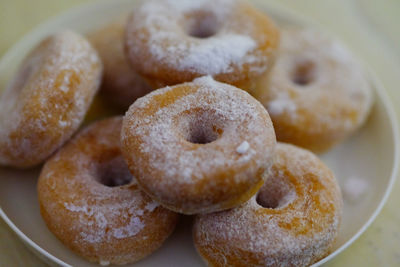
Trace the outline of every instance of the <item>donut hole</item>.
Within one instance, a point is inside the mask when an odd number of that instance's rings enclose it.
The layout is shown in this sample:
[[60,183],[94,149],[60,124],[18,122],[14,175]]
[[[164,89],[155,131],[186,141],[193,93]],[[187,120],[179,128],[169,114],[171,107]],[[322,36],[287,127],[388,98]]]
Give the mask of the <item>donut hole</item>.
[[217,140],[223,133],[222,121],[220,117],[216,115],[214,111],[210,110],[200,109],[194,109],[185,112],[177,117],[181,118],[178,123],[178,128],[181,134],[186,141],[195,144],[206,144],[211,143]]
[[96,180],[101,184],[108,187],[116,187],[126,185],[132,182],[133,178],[132,174],[130,173],[129,169],[122,156],[117,156],[101,162],[97,167]]
[[256,197],[256,202],[264,208],[272,209],[276,209],[283,208],[290,204],[294,200],[296,196],[296,192],[294,188],[285,178],[275,177],[269,177],[263,186],[258,193]]
[[194,12],[188,15],[186,21],[185,26],[185,30],[188,35],[192,37],[201,39],[208,38],[213,36],[217,33],[219,29],[219,25],[217,17],[211,12],[201,11],[197,11],[199,12]]
[[305,86],[310,84],[315,80],[316,72],[316,68],[315,63],[309,60],[305,60],[295,64],[295,65],[292,72],[291,73],[291,79],[294,84],[301,86]]

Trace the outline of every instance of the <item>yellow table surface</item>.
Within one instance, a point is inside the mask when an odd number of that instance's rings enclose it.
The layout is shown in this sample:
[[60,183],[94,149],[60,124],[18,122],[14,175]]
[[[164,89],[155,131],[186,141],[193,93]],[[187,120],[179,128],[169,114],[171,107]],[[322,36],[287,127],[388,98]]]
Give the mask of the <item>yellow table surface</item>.
[[[382,81],[388,92],[394,104],[399,119],[400,117],[400,50],[400,0],[394,0],[296,0],[264,0],[286,7],[311,18],[315,20],[332,32],[337,34],[353,51],[360,58],[368,64]],[[352,246],[326,265],[327,266],[400,266],[400,182],[397,181],[389,200],[376,220],[371,226]],[[38,24],[68,8],[84,2],[89,2],[94,0],[0,0],[0,56],[26,33]],[[11,266],[47,266],[29,251],[1,219],[0,222],[0,267]]]

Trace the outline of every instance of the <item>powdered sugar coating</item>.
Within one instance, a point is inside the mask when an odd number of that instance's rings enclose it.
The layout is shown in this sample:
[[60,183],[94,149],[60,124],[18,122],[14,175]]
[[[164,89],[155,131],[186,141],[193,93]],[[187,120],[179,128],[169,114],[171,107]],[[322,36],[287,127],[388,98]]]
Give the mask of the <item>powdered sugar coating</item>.
[[25,59],[16,75],[3,94],[0,101],[0,163],[17,167],[30,167],[41,163],[66,141],[79,127],[99,86],[102,66],[96,52],[84,38],[75,33],[67,31],[52,35],[40,43]]
[[364,123],[371,108],[373,100],[372,90],[364,71],[348,50],[339,42],[313,29],[304,28],[300,29],[291,28],[282,30],[281,41],[276,63],[269,75],[264,76],[253,95],[262,102],[269,112],[276,128],[278,140],[295,144],[316,151],[325,150],[344,139],[356,130]]
[[[197,216],[195,222],[193,231],[196,248],[209,266],[308,266],[327,255],[337,235],[341,218],[343,204],[339,187],[331,171],[313,154],[303,149],[281,143],[277,145],[273,166],[265,184],[259,192],[259,202],[263,201],[269,204],[273,202],[277,203],[274,208],[264,208],[258,204],[255,196],[245,204],[227,211]],[[285,188],[283,193],[276,193],[283,187]]]
[[[158,248],[173,230],[178,219],[178,215],[161,207],[139,189],[128,169],[121,155],[120,148],[120,132],[122,121],[121,116],[95,123],[84,130],[44,164],[38,183],[38,192],[42,215],[49,228],[63,243],[88,260],[100,263],[121,264],[136,261],[148,255]],[[101,184],[108,182],[109,186]]]
[[[262,105],[245,92],[229,85],[217,82],[208,76],[197,79],[193,82],[157,90],[138,100],[131,106],[124,119],[122,134],[123,152],[130,168],[142,188],[155,199],[168,208],[188,214],[213,211],[229,208],[250,198],[263,182],[263,174],[271,163],[272,152],[275,144],[275,137],[272,124],[267,113]],[[245,141],[249,142],[246,153],[239,153],[235,150]]]
[[250,86],[261,74],[265,73],[273,61],[275,48],[278,42],[278,36],[277,29],[266,16],[241,1],[233,0],[219,0],[215,1],[207,0],[194,1],[182,0],[152,0],[143,2],[133,12],[127,25],[126,36],[126,52],[135,69],[159,87],[191,81],[195,78],[206,75],[211,75],[217,80],[240,86]]

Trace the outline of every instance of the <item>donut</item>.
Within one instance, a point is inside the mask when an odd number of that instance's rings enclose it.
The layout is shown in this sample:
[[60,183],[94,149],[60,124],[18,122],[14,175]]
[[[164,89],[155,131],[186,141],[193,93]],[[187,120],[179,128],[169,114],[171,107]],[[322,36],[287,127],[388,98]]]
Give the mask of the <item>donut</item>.
[[276,62],[270,73],[261,79],[253,96],[259,100],[268,110],[275,127],[276,134],[279,141],[290,143],[309,149],[315,152],[323,152],[343,141],[360,127],[366,120],[371,109],[373,96],[370,85],[361,67],[346,48],[339,42],[314,29],[297,28],[283,30],[281,43]]
[[99,86],[102,72],[102,65],[96,52],[85,38],[73,32],[66,31],[51,35],[41,42],[25,59],[14,77],[2,95],[0,101],[0,164],[23,168],[31,167],[41,163],[69,139],[83,121],[85,114]]
[[256,80],[260,78],[263,73],[267,72],[274,59],[275,52],[279,41],[279,34],[275,25],[268,17],[245,2],[234,0],[150,0],[142,2],[132,13],[127,23],[125,37],[125,45],[128,58],[137,72],[148,80],[151,85],[156,88],[188,82],[195,78],[208,75],[219,81],[230,84],[246,90],[255,86]]
[[124,52],[124,47],[123,42],[124,36],[124,32],[127,16],[122,15],[110,23],[96,31],[89,34],[88,37],[90,41],[99,54],[100,57],[104,65],[104,73],[100,91],[103,97],[113,104],[116,107],[125,111],[126,111],[133,102],[139,97],[141,97],[153,90],[130,66]]
[[138,187],[136,181],[132,176],[121,154],[120,145],[120,131],[122,123],[122,117],[115,117],[99,121],[87,127],[46,162],[40,175],[37,187],[41,214],[50,231],[63,243],[75,252],[90,261],[99,263],[103,265],[114,264],[123,264],[137,261],[147,256],[161,246],[164,241],[172,232],[178,220],[177,214],[162,207],[142,192]]
[[265,173],[270,165],[276,140],[272,124],[268,114],[262,105],[243,90],[213,80],[210,76],[198,78],[191,82],[159,89],[137,100],[130,108],[124,118],[121,136],[122,150],[130,170],[144,191],[161,204],[171,210],[185,214],[205,213],[227,209],[247,201],[264,183]]
[[327,255],[331,250],[338,233],[343,206],[340,189],[331,171],[311,152],[288,144],[278,143],[275,152],[273,165],[265,183],[257,194],[244,204],[230,210],[217,213],[205,214],[196,216],[193,228],[193,239],[198,252],[209,266],[308,266],[318,261]]

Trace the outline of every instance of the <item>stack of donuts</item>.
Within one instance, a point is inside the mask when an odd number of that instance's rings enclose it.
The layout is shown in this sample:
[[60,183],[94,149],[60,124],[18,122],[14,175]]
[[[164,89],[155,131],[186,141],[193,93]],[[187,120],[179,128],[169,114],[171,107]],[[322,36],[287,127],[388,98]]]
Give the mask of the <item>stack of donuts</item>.
[[[0,99],[0,164],[16,168],[30,168],[44,163],[37,186],[41,214],[50,231],[65,245],[86,259],[103,265],[132,263],[149,256],[172,234],[181,214],[193,216],[193,243],[208,266],[309,266],[330,253],[339,230],[343,205],[340,189],[333,173],[313,152],[324,152],[345,140],[365,122],[372,105],[372,92],[363,70],[344,46],[315,29],[277,27],[268,16],[245,2],[237,0],[147,0],[136,6],[130,14],[122,14],[111,23],[84,36],[70,31],[56,33],[43,40],[27,57]],[[101,99],[106,108],[126,114],[98,120],[87,127],[80,128],[94,99]]]

